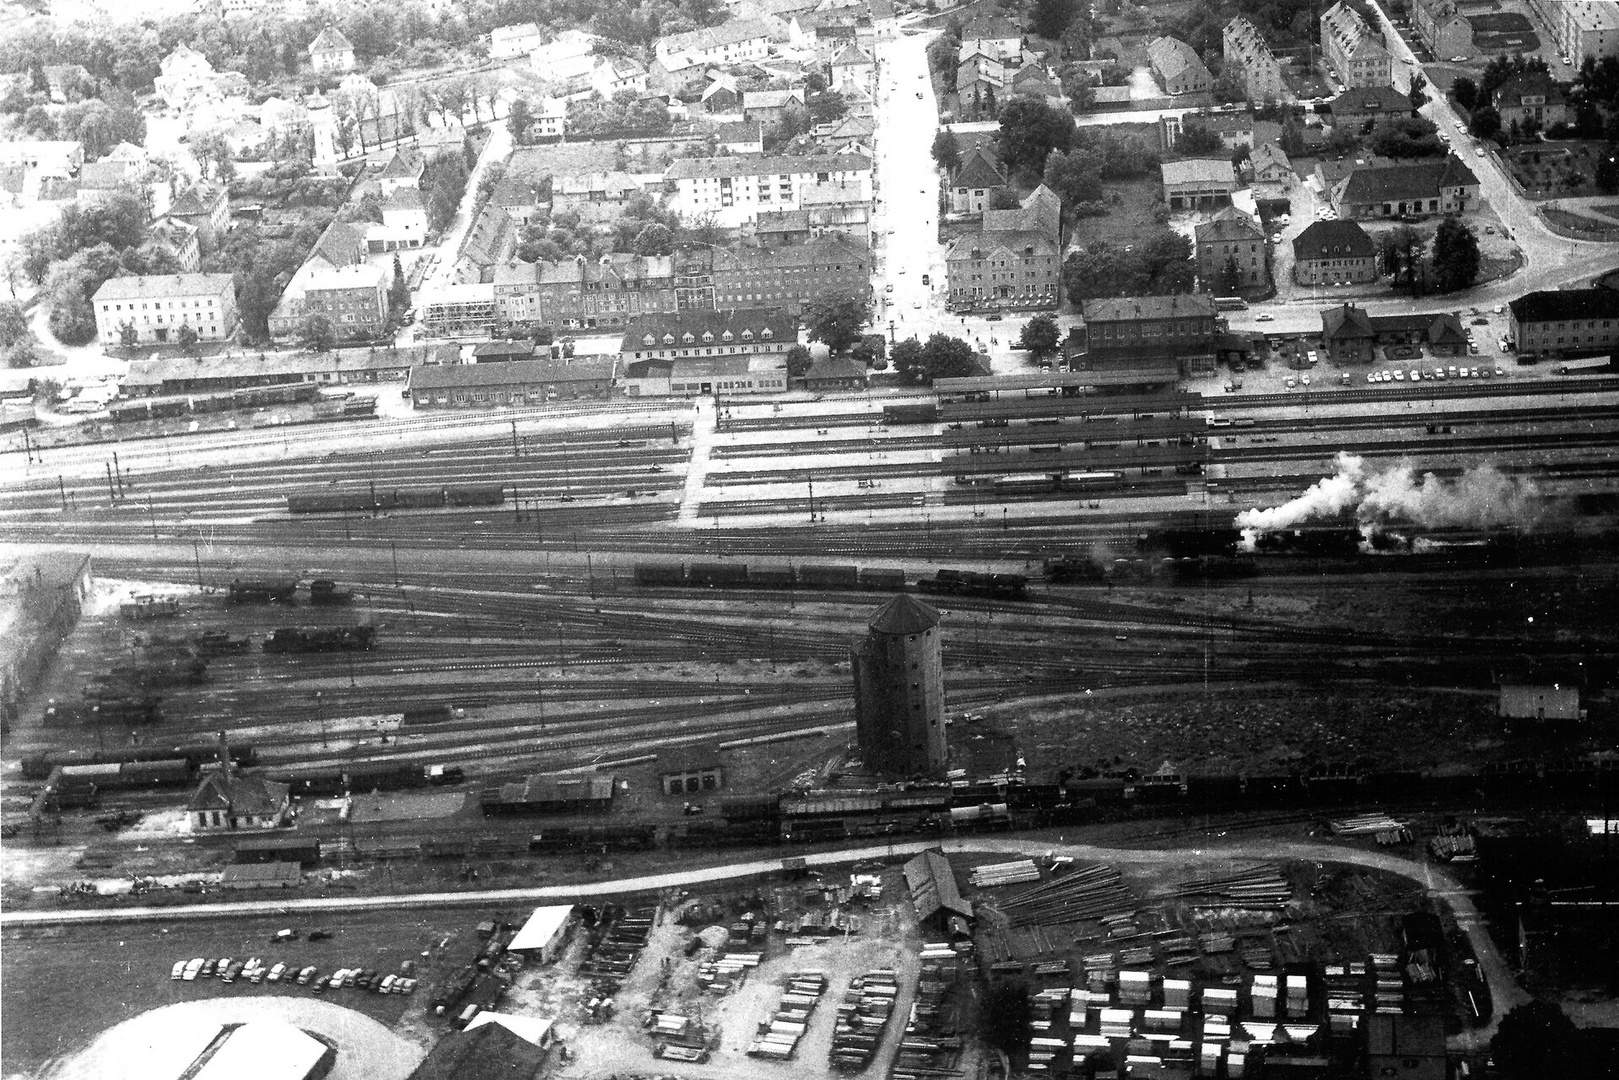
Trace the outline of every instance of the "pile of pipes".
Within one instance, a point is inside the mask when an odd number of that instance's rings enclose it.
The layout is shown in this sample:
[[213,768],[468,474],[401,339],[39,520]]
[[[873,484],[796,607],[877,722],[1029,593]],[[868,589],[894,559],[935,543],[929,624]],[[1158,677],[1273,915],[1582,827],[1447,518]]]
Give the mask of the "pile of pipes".
[[898,994],[897,971],[890,969],[876,969],[854,979],[838,1007],[830,1059],[832,1065],[842,1071],[858,1072],[866,1068],[877,1048],[888,1020],[893,1012]]
[[746,1051],[750,1056],[779,1060],[791,1059],[798,1042],[807,1031],[809,1019],[826,987],[827,981],[824,972],[818,969],[801,969],[790,974],[785,988],[770,1017],[759,1024],[758,1037]]
[[1179,882],[1170,887],[1169,896],[1193,899],[1206,903],[1210,901],[1230,906],[1261,909],[1282,909],[1291,901],[1291,888],[1274,864],[1262,864],[1222,878],[1191,879]]
[[1058,924],[1134,915],[1136,901],[1117,870],[1109,866],[1099,865],[1079,870],[1009,898],[999,905],[1014,925]]
[[1023,859],[1004,863],[984,865],[972,868],[970,875],[970,882],[974,887],[985,888],[1039,881],[1041,876],[1039,868],[1032,860]]
[[1406,828],[1406,823],[1398,821],[1385,814],[1373,813],[1338,819],[1331,819],[1327,822],[1329,829],[1334,835],[1345,836],[1375,835],[1380,832],[1400,830]]

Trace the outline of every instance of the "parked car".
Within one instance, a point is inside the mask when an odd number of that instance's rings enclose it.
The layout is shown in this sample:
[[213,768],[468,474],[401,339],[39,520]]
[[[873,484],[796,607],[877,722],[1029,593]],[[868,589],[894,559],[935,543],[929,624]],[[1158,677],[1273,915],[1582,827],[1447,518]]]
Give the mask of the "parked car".
[[377,992],[386,994],[391,992],[399,977],[394,975],[388,975],[382,979],[377,988]]
[[308,935],[308,941],[314,942],[331,939],[333,935],[330,930],[322,929],[318,929],[311,931]]
[[1261,313],[1256,316],[1256,321],[1266,322],[1273,321],[1274,316],[1268,313]]
[[304,967],[300,970],[295,981],[297,985],[308,985],[318,974],[318,968],[312,965]]
[[180,960],[175,962],[171,970],[171,980],[178,981],[183,979],[185,970],[188,964],[187,960]]
[[272,983],[276,983],[281,981],[288,971],[288,965],[283,962],[278,962],[271,968],[266,976],[266,981]]
[[349,970],[340,968],[331,976],[327,984],[329,988],[336,989],[344,986],[346,981],[350,976]]
[[286,928],[273,933],[270,938],[271,943],[282,943],[294,940],[298,937],[297,932],[290,928]]
[[197,976],[199,978],[210,978],[214,976],[216,972],[216,960],[212,959],[205,959]]

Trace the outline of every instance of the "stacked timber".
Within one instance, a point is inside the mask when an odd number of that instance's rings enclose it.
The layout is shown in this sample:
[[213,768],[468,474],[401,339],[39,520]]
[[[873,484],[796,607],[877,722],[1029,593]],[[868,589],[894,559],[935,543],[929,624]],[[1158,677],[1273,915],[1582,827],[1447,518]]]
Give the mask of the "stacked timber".
[[1407,828],[1406,824],[1380,812],[1335,819],[1331,819],[1327,822],[1329,829],[1334,835],[1345,836],[1375,835],[1380,832],[1401,830]]
[[1093,866],[1069,874],[1010,897],[999,905],[1014,925],[1059,924],[1098,919],[1131,918],[1136,908],[1136,901],[1116,869],[1106,866]]
[[898,1053],[890,1071],[890,1080],[926,1080],[951,1074],[957,1068],[963,1044],[956,1032],[954,1009],[949,1005],[956,974],[955,963],[923,962],[916,995],[910,1010]]
[[854,979],[838,1007],[830,1059],[832,1065],[842,1071],[861,1071],[869,1064],[897,1002],[898,991],[897,972],[891,969],[876,969]]
[[1261,909],[1281,909],[1291,901],[1291,888],[1274,864],[1261,864],[1238,873],[1218,878],[1190,879],[1172,884],[1168,894],[1173,897],[1191,899],[1204,903],[1212,902],[1227,906]]
[[1039,881],[1041,876],[1038,866],[1031,860],[1023,859],[1009,862],[975,867],[970,871],[970,882],[974,887],[985,888]]
[[751,1056],[775,1060],[786,1060],[792,1057],[799,1041],[806,1032],[810,1018],[826,986],[825,973],[818,969],[803,969],[792,973],[770,1016],[759,1024],[757,1036],[746,1052]]

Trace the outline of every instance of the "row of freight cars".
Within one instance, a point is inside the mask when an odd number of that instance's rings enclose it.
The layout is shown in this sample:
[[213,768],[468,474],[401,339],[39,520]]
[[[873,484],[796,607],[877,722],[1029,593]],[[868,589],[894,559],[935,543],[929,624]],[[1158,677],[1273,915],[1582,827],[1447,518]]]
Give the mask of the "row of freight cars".
[[380,488],[373,484],[349,485],[291,493],[287,496],[288,512],[294,514],[352,512],[371,513],[404,510],[502,506],[506,501],[506,488],[499,483],[480,483],[407,488]]
[[[894,568],[864,568],[853,565],[761,565],[741,563],[640,563],[635,566],[635,580],[642,586],[689,586],[719,588],[806,588],[904,591],[911,586],[906,570]],[[918,575],[913,584],[921,592],[1001,598],[1019,598],[1026,594],[1027,579],[1021,575],[941,569],[930,575]]]
[[[201,777],[204,763],[178,756],[174,758],[119,762],[54,765],[43,777],[51,787],[48,801],[60,808],[96,805],[101,795],[111,792],[183,787],[195,784]],[[262,772],[264,778],[287,785],[293,796],[330,797],[382,791],[396,791],[461,783],[465,775],[459,766],[427,765],[381,761],[299,769],[269,769]],[[41,766],[25,761],[25,774]]]
[[187,415],[273,407],[315,401],[320,390],[314,383],[296,383],[276,386],[253,387],[176,397],[133,400],[112,405],[109,410],[110,418],[116,423],[180,417]]
[[[229,604],[258,603],[295,603],[301,582],[296,578],[234,579],[229,585],[225,600]],[[330,579],[315,579],[309,583],[309,603],[318,606],[339,606],[353,601],[353,593]]]

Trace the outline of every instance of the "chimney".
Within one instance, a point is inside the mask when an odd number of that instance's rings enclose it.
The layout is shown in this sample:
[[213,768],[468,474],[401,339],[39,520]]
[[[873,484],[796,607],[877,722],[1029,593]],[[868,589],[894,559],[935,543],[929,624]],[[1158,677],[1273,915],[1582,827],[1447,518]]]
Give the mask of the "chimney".
[[228,742],[224,731],[219,731],[217,735],[217,750],[221,774],[224,778],[229,779],[232,774],[232,764]]

